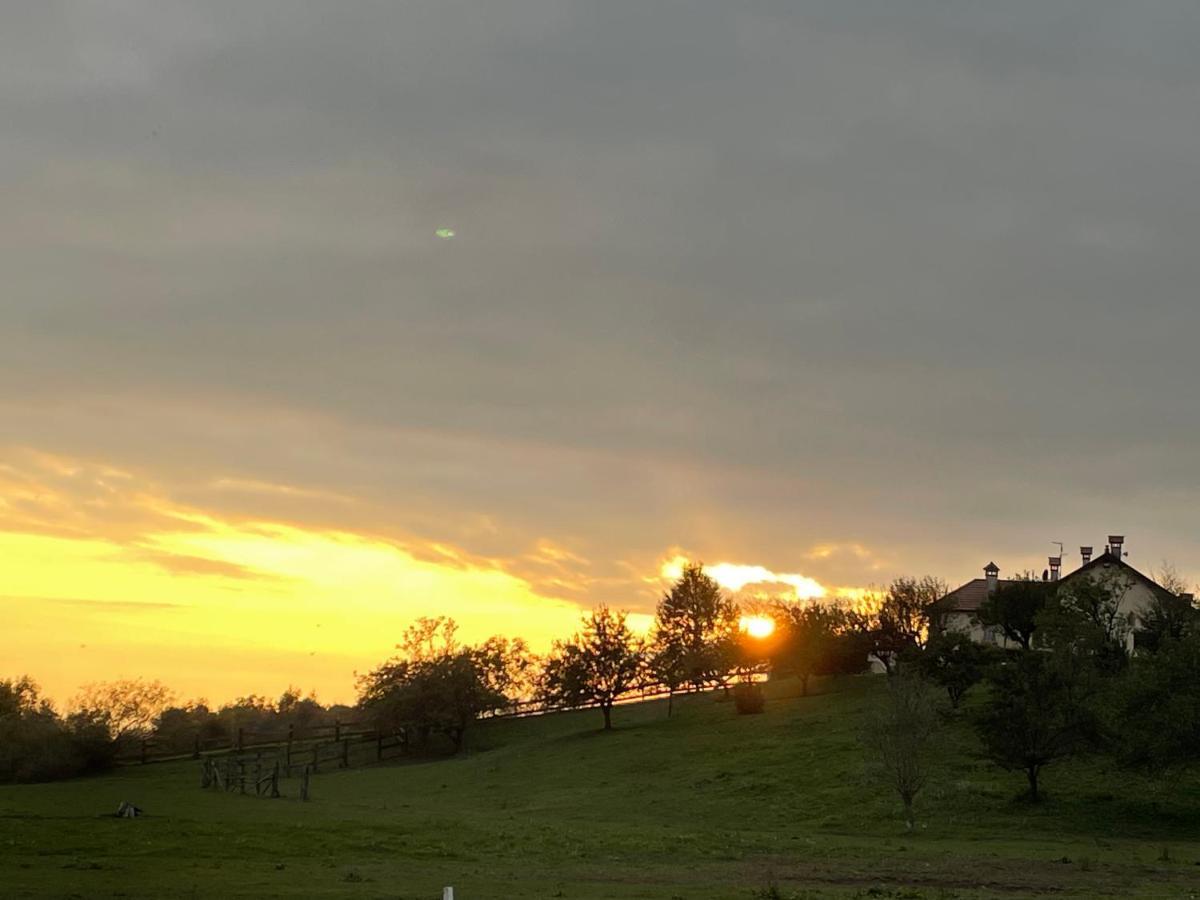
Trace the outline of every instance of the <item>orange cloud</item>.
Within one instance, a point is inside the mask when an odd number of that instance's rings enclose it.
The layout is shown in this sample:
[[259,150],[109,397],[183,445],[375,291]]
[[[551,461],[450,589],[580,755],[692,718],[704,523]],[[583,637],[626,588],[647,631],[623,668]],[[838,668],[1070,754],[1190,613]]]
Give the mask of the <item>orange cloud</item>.
[[[353,673],[386,658],[405,626],[418,615],[444,614],[458,619],[463,638],[476,641],[495,633],[519,633],[537,647],[576,628],[581,607],[503,567],[451,545],[264,520],[240,521],[174,502],[164,491],[131,475],[112,488],[100,466],[82,462],[17,453],[0,471],[6,501],[0,509],[0,556],[5,562],[4,596],[0,601],[7,627],[0,636],[0,652],[12,674],[28,671],[42,682],[51,696],[66,697],[82,682],[125,675],[158,676],[185,695],[203,694],[218,700],[249,691],[281,691],[290,682],[315,686],[326,699],[352,700]],[[540,542],[534,553],[548,566],[562,568],[554,578],[568,585],[571,565],[587,562],[550,542]],[[254,680],[270,670],[270,683]]]

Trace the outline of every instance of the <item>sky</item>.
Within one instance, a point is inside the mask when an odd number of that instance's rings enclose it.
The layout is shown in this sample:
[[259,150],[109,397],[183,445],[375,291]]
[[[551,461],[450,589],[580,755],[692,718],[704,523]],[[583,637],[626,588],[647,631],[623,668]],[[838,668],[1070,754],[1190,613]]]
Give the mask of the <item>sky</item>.
[[520,633],[541,649],[602,601],[646,617],[681,559],[704,560],[731,591],[765,586],[807,600],[928,572],[959,584],[994,559],[1004,571],[1039,570],[1061,540],[1071,569],[1079,548],[1122,532],[1133,564],[1147,571],[1170,560],[1190,582],[1200,578],[1193,528],[1199,496],[1196,336],[1200,322],[1200,7],[1191,0],[862,0],[657,0],[110,2],[44,0],[0,9],[0,678],[29,672],[62,701],[82,682],[141,675],[216,701],[298,685],[328,700],[353,699],[353,675],[384,659],[416,615],[453,615],[467,639]]

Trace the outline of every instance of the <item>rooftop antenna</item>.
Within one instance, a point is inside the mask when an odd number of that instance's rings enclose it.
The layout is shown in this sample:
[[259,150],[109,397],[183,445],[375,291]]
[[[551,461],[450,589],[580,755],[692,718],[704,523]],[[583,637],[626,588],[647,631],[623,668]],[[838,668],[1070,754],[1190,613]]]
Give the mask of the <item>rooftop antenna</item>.
[[1050,541],[1050,543],[1057,546],[1059,551],[1058,555],[1060,558],[1065,555],[1063,551],[1064,551],[1064,544],[1059,541]]

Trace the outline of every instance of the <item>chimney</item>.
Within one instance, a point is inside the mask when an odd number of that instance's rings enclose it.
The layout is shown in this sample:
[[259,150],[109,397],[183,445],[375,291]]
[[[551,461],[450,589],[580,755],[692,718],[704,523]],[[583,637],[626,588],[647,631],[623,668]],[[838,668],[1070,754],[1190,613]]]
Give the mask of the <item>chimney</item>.
[[1110,535],[1108,539],[1109,543],[1109,551],[1112,556],[1119,560],[1123,558],[1123,552],[1124,536],[1118,535]]
[[1091,560],[1093,552],[1093,546],[1080,546],[1080,552],[1082,565],[1087,565]]
[[1048,557],[1049,567],[1049,581],[1058,581],[1060,576],[1061,564],[1061,557],[1053,556]]
[[985,567],[984,572],[987,584],[987,591],[989,595],[996,591],[998,584],[999,567],[994,562],[990,562]]

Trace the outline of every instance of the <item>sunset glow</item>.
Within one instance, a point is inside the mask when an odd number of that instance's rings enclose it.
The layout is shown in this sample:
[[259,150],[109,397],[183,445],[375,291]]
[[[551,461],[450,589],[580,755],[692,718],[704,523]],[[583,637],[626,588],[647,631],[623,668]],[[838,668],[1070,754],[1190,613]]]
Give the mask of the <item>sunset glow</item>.
[[739,623],[741,630],[753,638],[762,639],[766,638],[773,634],[776,628],[776,623],[772,618],[765,616],[743,616]]
[[[326,700],[353,700],[353,676],[387,657],[407,624],[420,615],[450,615],[459,622],[464,640],[480,640],[495,633],[520,634],[539,650],[578,625],[580,606],[544,593],[494,561],[474,557],[446,545],[260,520],[234,520],[172,502],[129,476],[121,480],[93,465],[59,458],[23,456],[0,471],[0,556],[5,561],[0,610],[6,621],[2,649],[9,670],[33,673],[50,696],[62,700],[85,681],[154,673],[182,694],[221,701],[251,690],[276,695],[291,683],[314,689]],[[44,524],[58,515],[57,534]],[[645,629],[644,615],[633,624]]]

